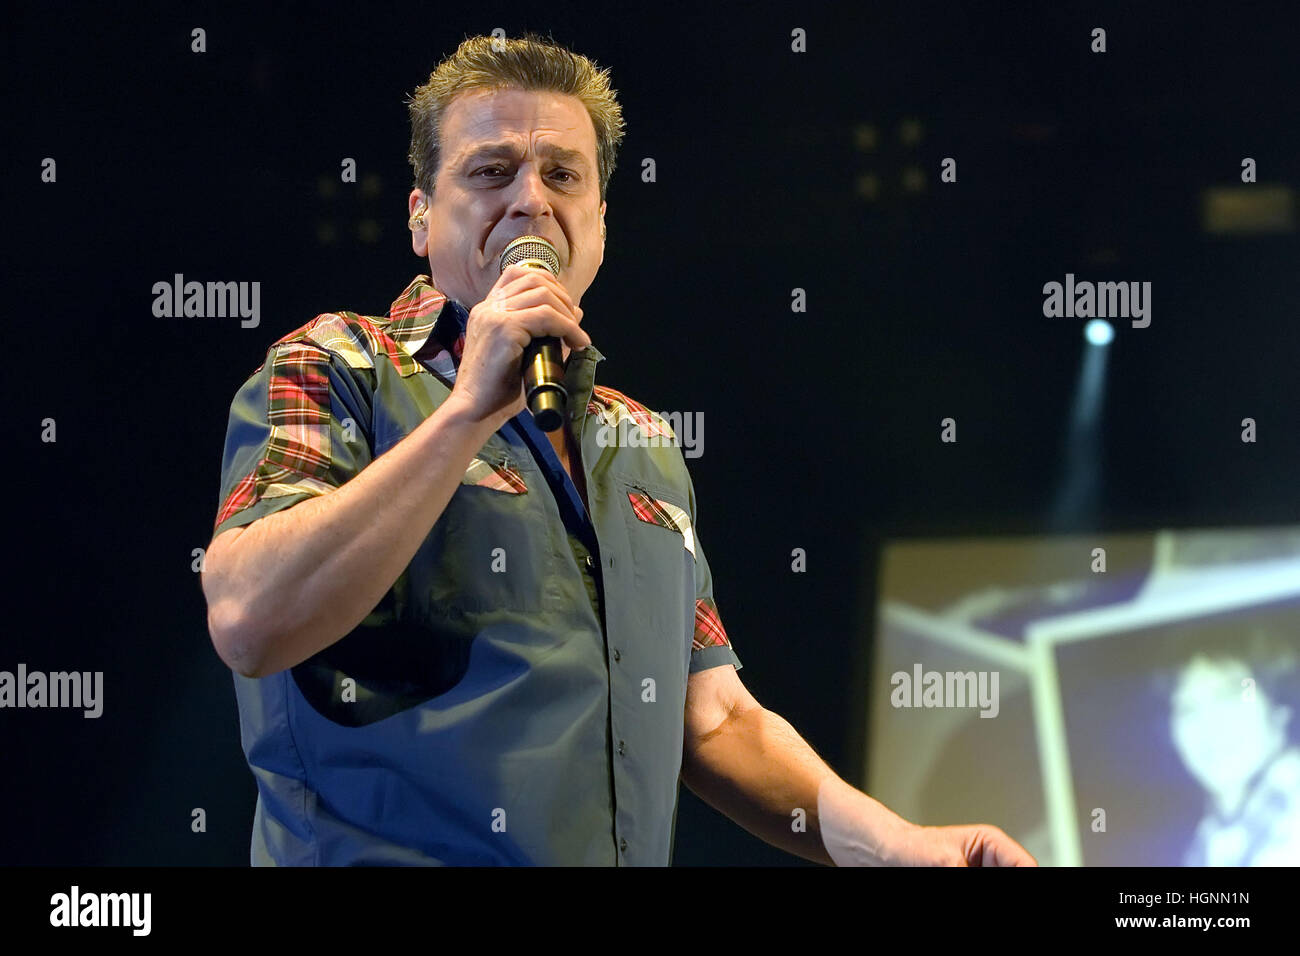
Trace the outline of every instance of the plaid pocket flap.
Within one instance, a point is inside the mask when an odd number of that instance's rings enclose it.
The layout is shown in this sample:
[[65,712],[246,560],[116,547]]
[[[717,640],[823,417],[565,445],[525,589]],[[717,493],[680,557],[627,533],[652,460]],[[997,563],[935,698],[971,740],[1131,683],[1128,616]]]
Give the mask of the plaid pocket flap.
[[512,494],[525,494],[528,490],[522,474],[506,459],[496,463],[475,456],[468,466],[462,479],[462,484],[474,485]]
[[647,523],[656,525],[681,534],[685,548],[695,558],[695,549],[694,538],[689,514],[680,507],[651,495],[643,489],[633,489],[628,491],[628,497],[636,517]]

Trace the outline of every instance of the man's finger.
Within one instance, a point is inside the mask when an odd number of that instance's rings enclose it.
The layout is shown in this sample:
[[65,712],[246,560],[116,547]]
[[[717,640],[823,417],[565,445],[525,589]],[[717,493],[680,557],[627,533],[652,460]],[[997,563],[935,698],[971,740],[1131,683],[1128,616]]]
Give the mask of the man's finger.
[[517,264],[509,267],[502,273],[501,278],[506,281],[498,286],[499,291],[507,295],[535,286],[538,280],[553,289],[571,311],[574,309],[574,303],[567,289],[559,279],[547,270],[528,267]]

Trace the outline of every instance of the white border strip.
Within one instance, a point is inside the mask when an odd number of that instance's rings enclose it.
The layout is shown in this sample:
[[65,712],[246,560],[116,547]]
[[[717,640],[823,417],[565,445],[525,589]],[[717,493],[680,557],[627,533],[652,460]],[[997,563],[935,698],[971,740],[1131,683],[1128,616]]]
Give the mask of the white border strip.
[[995,663],[1029,672],[1032,665],[1030,650],[1018,642],[998,635],[994,635],[955,621],[944,619],[900,601],[891,600],[881,603],[881,620],[885,623],[906,628],[954,648],[985,657]]

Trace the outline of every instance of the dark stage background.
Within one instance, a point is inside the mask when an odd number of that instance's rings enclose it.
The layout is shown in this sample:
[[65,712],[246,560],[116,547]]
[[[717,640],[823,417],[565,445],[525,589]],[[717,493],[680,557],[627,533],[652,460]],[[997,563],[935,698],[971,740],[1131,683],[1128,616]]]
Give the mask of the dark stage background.
[[[1295,196],[1300,167],[1296,15],[1290,6],[902,4],[759,4],[729,9],[599,6],[354,5],[236,13],[223,4],[117,10],[63,6],[12,11],[7,38],[7,370],[5,499],[12,504],[0,668],[105,671],[104,717],[86,721],[77,711],[0,711],[7,784],[0,792],[0,863],[245,865],[256,789],[240,750],[232,679],[210,644],[192,550],[209,544],[229,401],[273,341],[323,311],[379,313],[426,263],[412,255],[406,223],[408,125],[403,99],[466,34],[537,29],[610,68],[629,126],[610,187],[606,262],[584,301],[585,326],[606,356],[600,380],[656,408],[705,412],[705,454],[690,460],[719,607],[755,698],[788,719],[843,777],[862,784],[866,677],[880,548],[891,538],[1294,523],[1300,467]],[[1118,322],[1106,380],[1095,486],[1062,514],[1066,433],[1083,347],[1081,319],[1044,318],[1042,285],[1065,278],[1152,282],[1151,327]],[[804,864],[744,832],[682,789],[675,864]],[[173,277],[262,282],[262,320],[154,318],[151,287]],[[1257,160],[1260,188],[1286,187],[1291,224],[1275,231],[1207,232],[1202,212],[1207,188],[1239,189],[1243,157]],[[940,443],[940,419],[957,419],[958,443]],[[342,158],[356,158],[358,183],[339,183]],[[942,158],[958,160],[958,182],[940,182]],[[1258,442],[1239,440],[1243,417],[1258,421]],[[206,808],[207,833],[190,832],[193,807]],[[207,53],[190,52],[193,27],[207,30]],[[1107,53],[1088,49],[1096,26],[1107,29]],[[807,549],[807,573],[791,573],[794,547]],[[791,52],[792,29],[807,30],[807,53]],[[43,158],[57,160],[57,183],[41,182]],[[793,288],[806,290],[807,312],[791,312]],[[57,420],[57,442],[40,440],[44,418]],[[657,182],[641,181],[643,158],[656,160]]]

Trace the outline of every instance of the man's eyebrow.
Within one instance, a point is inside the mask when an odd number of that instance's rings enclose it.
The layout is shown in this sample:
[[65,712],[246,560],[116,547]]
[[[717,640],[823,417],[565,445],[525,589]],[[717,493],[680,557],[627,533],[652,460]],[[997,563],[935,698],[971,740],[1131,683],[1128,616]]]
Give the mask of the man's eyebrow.
[[[517,159],[519,154],[517,146],[512,143],[503,142],[483,144],[473,148],[464,154],[463,164],[487,158]],[[544,156],[569,165],[586,166],[587,162],[585,155],[580,150],[544,143],[539,148],[539,153]]]

